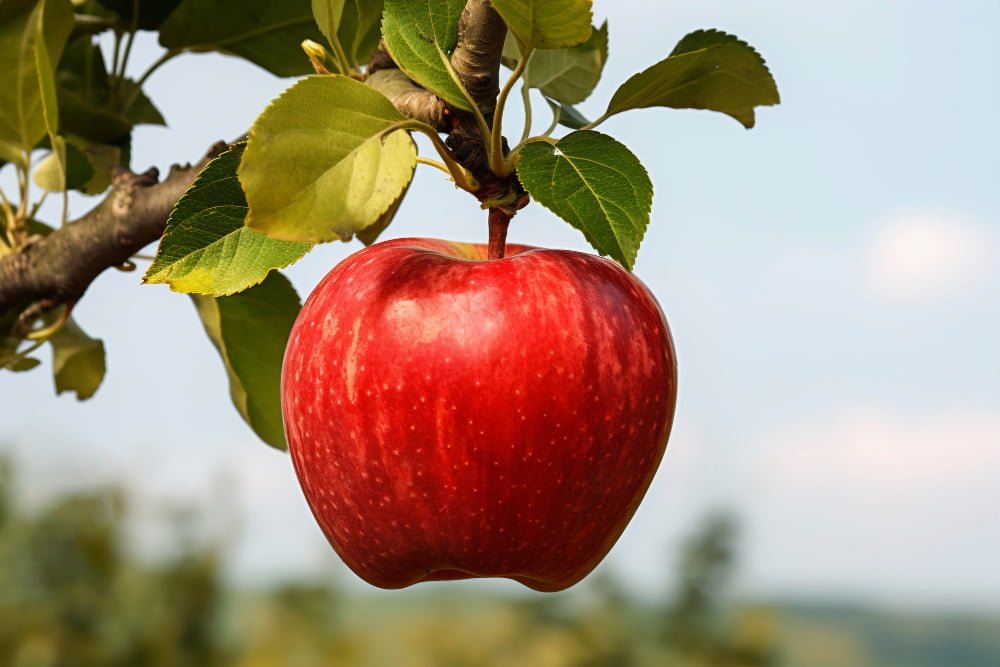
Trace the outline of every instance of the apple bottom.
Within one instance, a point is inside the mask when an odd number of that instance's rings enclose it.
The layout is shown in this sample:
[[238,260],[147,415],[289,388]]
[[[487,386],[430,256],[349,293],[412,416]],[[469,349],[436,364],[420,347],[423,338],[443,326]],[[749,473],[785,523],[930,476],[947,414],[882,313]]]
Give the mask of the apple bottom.
[[676,399],[676,364],[669,331],[659,307],[644,285],[615,263],[584,253],[512,247],[504,260],[480,261],[486,248],[406,238],[375,245],[352,256],[333,269],[310,296],[290,336],[283,372],[282,404],[293,463],[314,516],[336,551],[358,576],[381,588],[400,588],[422,581],[505,576],[542,592],[571,587],[593,569],[620,536],[649,485],[664,450]]

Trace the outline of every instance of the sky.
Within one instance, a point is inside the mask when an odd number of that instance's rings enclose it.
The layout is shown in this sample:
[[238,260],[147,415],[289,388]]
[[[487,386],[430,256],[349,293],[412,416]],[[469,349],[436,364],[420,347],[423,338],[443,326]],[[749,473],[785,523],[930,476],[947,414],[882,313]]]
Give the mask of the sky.
[[[782,105],[759,110],[757,127],[748,132],[727,116],[694,111],[642,110],[613,118],[600,128],[629,145],[648,168],[655,188],[652,220],[634,269],[659,299],[671,324],[679,356],[680,393],[676,423],[661,469],[630,527],[600,569],[619,575],[635,591],[666,588],[681,539],[713,508],[729,507],[743,520],[740,591],[760,596],[830,596],[889,604],[1000,609],[1000,267],[1000,3],[996,0],[816,3],[724,0],[615,3],[597,0],[594,13],[610,23],[610,56],[601,85],[581,109],[597,117],[620,81],[665,56],[686,32],[712,26],[738,35],[764,54],[781,90]],[[24,472],[24,496],[38,501],[58,488],[124,478],[144,501],[139,516],[154,516],[165,499],[221,509],[213,515],[238,537],[233,576],[249,580],[332,570],[362,591],[324,543],[301,497],[287,456],[258,442],[229,403],[225,374],[187,298],[159,286],[139,286],[139,274],[108,271],[95,282],[73,315],[108,347],[108,374],[98,394],[86,404],[55,395],[47,366],[25,375],[0,374],[0,451],[12,452]],[[197,160],[214,140],[239,136],[270,99],[290,84],[236,58],[192,54],[165,65],[147,86],[170,126],[136,130],[134,167]],[[423,168],[386,238],[418,236],[485,242],[485,217],[474,200],[455,190],[438,171]],[[582,235],[536,204],[513,220],[510,241],[588,251]],[[303,297],[334,264],[361,247],[355,242],[322,245],[287,272]],[[162,49],[146,34],[134,47],[133,74],[156,58]],[[136,521],[139,542],[155,551],[157,538]],[[74,197],[74,215],[92,204]],[[486,588],[513,592],[517,585],[500,583]],[[9,189],[13,175],[2,172],[0,185]]]

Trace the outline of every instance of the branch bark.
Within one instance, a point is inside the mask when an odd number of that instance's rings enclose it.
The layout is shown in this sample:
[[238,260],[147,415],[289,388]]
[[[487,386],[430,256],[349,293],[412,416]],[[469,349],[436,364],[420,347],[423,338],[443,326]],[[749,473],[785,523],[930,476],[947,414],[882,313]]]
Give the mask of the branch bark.
[[158,182],[159,174],[155,168],[139,174],[126,170],[118,170],[113,178],[111,189],[102,201],[85,215],[44,237],[35,236],[15,253],[0,259],[0,317],[12,310],[31,309],[32,314],[39,315],[61,304],[72,304],[78,301],[96,277],[108,268],[126,265],[131,256],[163,234],[167,218],[174,205],[206,164],[228,146],[225,142],[217,142],[196,165],[174,166],[162,182]]
[[369,73],[366,83],[386,96],[400,113],[410,118],[424,122],[440,132],[447,131],[446,115],[447,109],[445,102],[429,91],[417,85],[402,71],[394,67],[385,67]]
[[506,24],[492,6],[488,0],[469,0],[462,13],[459,24],[457,45],[450,58],[452,67],[484,116],[489,120],[493,115],[499,90],[499,73],[503,46],[507,32]]
[[[74,304],[106,268],[126,266],[134,253],[161,237],[171,209],[208,161],[227,147],[219,141],[197,165],[172,168],[166,179],[159,183],[156,169],[139,174],[124,170],[117,173],[107,196],[89,213],[44,237],[33,237],[13,254],[0,258],[0,319],[13,312],[32,317],[43,314],[61,304]],[[423,121],[448,135],[447,143],[461,163],[470,169],[484,187],[476,195],[485,203],[515,195],[516,207],[508,207],[510,215],[527,200],[515,177],[498,178],[489,170],[486,142],[471,114],[449,108],[441,99],[406,78],[383,47],[378,48],[367,70],[372,84],[386,93],[401,113]],[[451,57],[452,66],[487,121],[493,118],[499,86],[500,60],[507,27],[487,0],[469,0],[460,19],[457,47]]]

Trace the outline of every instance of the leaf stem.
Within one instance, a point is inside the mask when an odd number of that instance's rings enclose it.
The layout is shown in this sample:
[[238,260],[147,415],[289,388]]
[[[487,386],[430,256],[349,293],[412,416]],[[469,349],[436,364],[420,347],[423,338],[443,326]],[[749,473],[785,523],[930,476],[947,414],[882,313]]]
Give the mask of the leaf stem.
[[111,71],[113,76],[118,71],[122,33],[116,29],[115,32],[115,36],[112,59],[112,66]]
[[509,225],[512,216],[502,208],[498,207],[490,207],[488,221],[489,229],[488,260],[495,260],[504,258],[506,249],[506,238]]
[[124,79],[127,65],[130,55],[136,33],[138,29],[139,0],[133,0],[132,5],[132,19],[129,27],[129,31],[123,56],[121,61],[119,70],[117,73],[119,80]]
[[585,131],[593,129],[602,123],[610,117],[610,114],[605,113],[593,121],[583,126],[577,131]]
[[[477,192],[481,187],[478,181],[469,170],[460,164],[434,128],[420,121],[408,120],[392,125],[381,133],[383,137],[397,130],[412,130],[420,132],[429,138],[432,144],[439,154],[444,162],[444,166],[458,187],[471,193]],[[416,160],[420,161],[419,155]]]
[[[550,107],[553,113],[553,118],[550,124],[542,134],[544,136],[551,136],[558,126],[562,113],[561,107],[554,104],[550,103]],[[522,137],[522,145],[526,139]]]
[[451,178],[451,173],[445,164],[433,159],[418,155],[416,159],[417,163],[427,165],[435,168],[445,173]]
[[507,160],[512,166],[512,167],[516,165],[518,155],[523,146],[528,143],[540,141],[556,145],[558,141],[558,139],[545,135],[537,135],[528,138],[520,142],[509,152]]
[[532,108],[530,96],[530,89],[524,81],[521,88],[521,93],[524,110],[524,127],[519,142],[522,142],[529,137],[532,123]]
[[490,167],[495,174],[502,177],[507,176],[511,173],[512,169],[510,165],[506,160],[502,148],[502,119],[507,99],[514,85],[523,73],[532,54],[533,50],[529,49],[522,53],[516,66],[500,91],[493,120],[490,145]]
[[[23,164],[18,164],[16,168],[19,200],[17,208],[10,220],[9,232],[10,240],[15,248],[21,246],[27,241],[26,220],[28,198],[30,194],[30,183],[28,177],[28,167]],[[29,157],[25,156],[26,164],[30,161]]]
[[329,35],[329,40],[334,51],[337,63],[341,71],[340,73],[346,76],[351,76],[354,71],[354,67],[346,54],[340,41],[338,32],[334,23],[331,11],[327,28]]
[[28,219],[34,219],[36,216],[38,211],[46,199],[49,193],[47,190],[43,190],[42,194],[39,198],[33,205],[28,215]]
[[[62,312],[56,320],[51,324],[40,329],[29,332],[26,336],[27,339],[37,341],[39,345],[44,342],[61,329],[68,320],[74,305],[73,303],[65,303]],[[36,348],[31,348],[24,353],[26,354]]]
[[17,362],[22,360],[39,348],[48,340],[46,339],[45,339],[35,341],[26,348],[20,351],[16,351],[11,358],[8,358],[6,368],[10,367]]

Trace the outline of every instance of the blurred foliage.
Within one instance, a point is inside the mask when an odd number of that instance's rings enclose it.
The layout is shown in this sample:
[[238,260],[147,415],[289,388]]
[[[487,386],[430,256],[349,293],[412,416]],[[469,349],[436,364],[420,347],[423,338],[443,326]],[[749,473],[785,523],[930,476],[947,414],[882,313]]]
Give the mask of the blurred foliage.
[[154,562],[135,556],[128,538],[129,495],[116,486],[69,493],[28,512],[18,501],[16,480],[9,463],[0,457],[0,666],[9,667],[748,667],[780,664],[841,665],[890,665],[976,667],[1000,664],[1000,633],[991,619],[890,616],[828,605],[755,605],[733,599],[732,588],[737,560],[737,525],[730,516],[710,516],[683,546],[673,589],[660,600],[630,596],[607,572],[598,572],[572,591],[558,595],[483,596],[470,586],[436,585],[417,591],[377,595],[348,595],[326,580],[287,582],[253,590],[231,586],[225,578],[226,548],[204,534],[204,516],[190,509],[173,512],[166,526],[172,547]]

